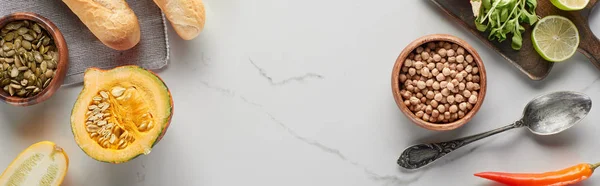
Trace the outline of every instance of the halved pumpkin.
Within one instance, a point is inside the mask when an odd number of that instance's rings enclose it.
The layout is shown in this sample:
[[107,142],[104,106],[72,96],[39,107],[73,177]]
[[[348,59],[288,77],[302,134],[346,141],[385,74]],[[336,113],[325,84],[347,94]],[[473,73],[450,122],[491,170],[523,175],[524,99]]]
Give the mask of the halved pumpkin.
[[67,155],[62,149],[52,142],[48,141],[41,141],[30,146],[19,154],[2,174],[0,177],[0,185],[23,186],[31,185],[48,186],[57,186],[61,184],[65,176],[68,169],[69,160]]
[[163,81],[155,74],[138,66],[123,66],[107,70],[103,70],[96,68],[87,69],[84,75],[84,86],[73,108],[71,118],[71,125],[75,140],[81,149],[89,156],[99,161],[113,163],[121,163],[126,162],[142,154],[149,155],[153,146],[157,144],[166,132],[173,114],[173,101],[169,90]]

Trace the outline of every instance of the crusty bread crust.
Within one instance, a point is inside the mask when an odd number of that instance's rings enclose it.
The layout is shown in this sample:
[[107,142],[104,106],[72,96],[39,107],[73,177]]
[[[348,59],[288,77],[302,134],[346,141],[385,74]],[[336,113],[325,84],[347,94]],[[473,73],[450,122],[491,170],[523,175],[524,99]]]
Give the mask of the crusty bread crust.
[[193,39],[199,35],[202,31],[204,27],[205,21],[205,12],[204,5],[202,0],[153,0],[160,8],[166,16],[171,23],[174,29],[181,38],[185,40],[189,40]]
[[62,0],[79,18],[102,43],[116,50],[126,50],[135,46],[140,40],[140,28],[138,20],[133,11],[124,0]]

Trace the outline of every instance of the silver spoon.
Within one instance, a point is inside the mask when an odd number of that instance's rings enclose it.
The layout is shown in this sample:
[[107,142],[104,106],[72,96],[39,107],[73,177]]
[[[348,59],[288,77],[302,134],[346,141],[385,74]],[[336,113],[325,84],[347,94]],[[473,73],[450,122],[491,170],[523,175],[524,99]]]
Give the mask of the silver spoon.
[[523,117],[514,123],[507,126],[496,129],[486,132],[450,141],[435,143],[413,145],[404,150],[397,162],[402,167],[409,169],[418,169],[431,163],[449,153],[461,147],[478,140],[512,129],[526,127],[533,133],[539,135],[550,135],[559,133],[573,126],[585,117],[590,111],[592,104],[591,99],[586,95],[581,93],[568,91],[562,91],[541,96],[534,99],[527,104],[523,112]]

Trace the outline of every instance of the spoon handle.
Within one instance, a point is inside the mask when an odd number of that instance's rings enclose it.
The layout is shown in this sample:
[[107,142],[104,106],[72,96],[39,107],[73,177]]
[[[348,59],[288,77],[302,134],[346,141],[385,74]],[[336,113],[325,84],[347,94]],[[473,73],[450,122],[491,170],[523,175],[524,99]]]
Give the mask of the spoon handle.
[[419,144],[411,146],[404,150],[397,162],[398,165],[407,169],[417,169],[429,164],[436,160],[453,151],[463,146],[478,140],[503,132],[508,130],[525,126],[523,121],[520,120],[514,123],[500,128],[474,135],[465,137],[450,141],[434,143],[424,144]]

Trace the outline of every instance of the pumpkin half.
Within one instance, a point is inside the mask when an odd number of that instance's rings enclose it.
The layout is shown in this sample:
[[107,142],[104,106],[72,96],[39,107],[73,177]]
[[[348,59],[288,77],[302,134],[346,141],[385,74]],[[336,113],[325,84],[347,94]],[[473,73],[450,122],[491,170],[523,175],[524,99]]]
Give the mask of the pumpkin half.
[[60,186],[68,169],[69,159],[66,153],[61,148],[51,141],[41,141],[30,146],[19,154],[0,176],[0,185],[13,186],[26,186],[30,185],[49,186]]
[[103,70],[96,68],[87,69],[84,74],[84,86],[73,108],[71,118],[71,125],[75,140],[81,149],[89,156],[98,161],[113,163],[121,163],[126,162],[142,154],[146,155],[150,153],[153,146],[157,144],[166,132],[173,114],[173,101],[169,90],[163,81],[155,74],[138,66],[122,66],[107,70]]

